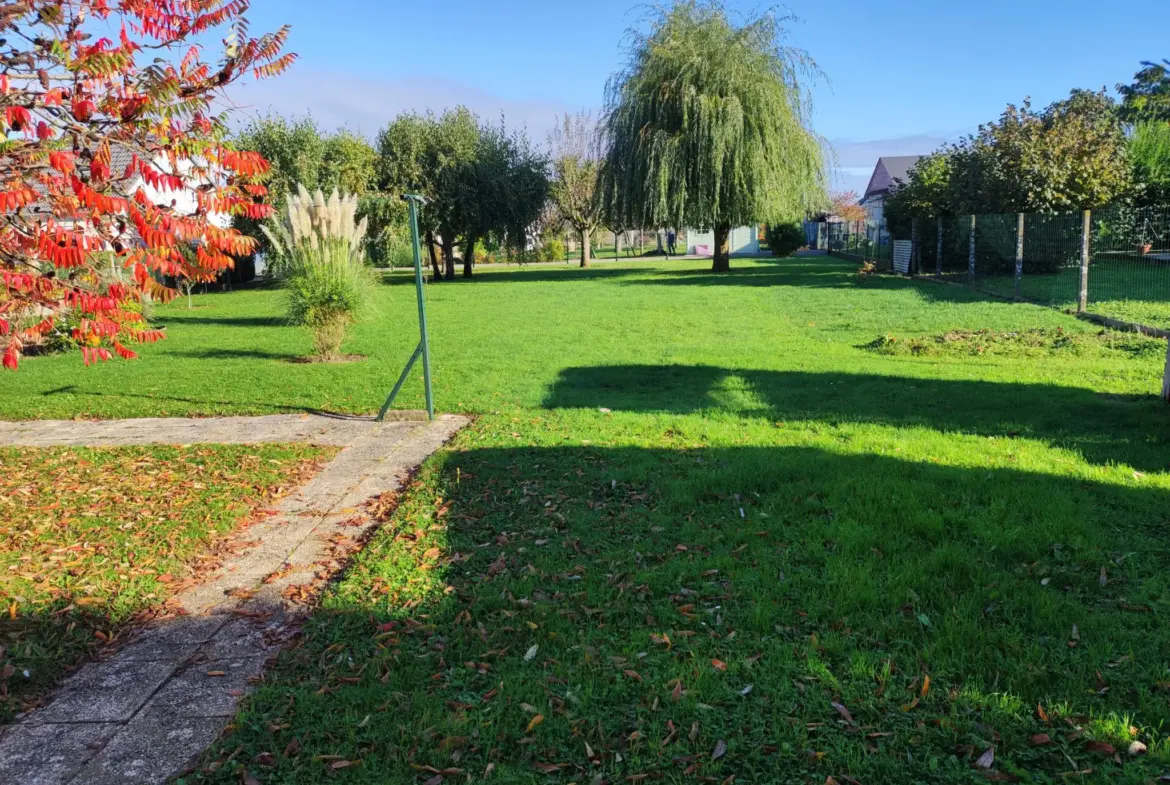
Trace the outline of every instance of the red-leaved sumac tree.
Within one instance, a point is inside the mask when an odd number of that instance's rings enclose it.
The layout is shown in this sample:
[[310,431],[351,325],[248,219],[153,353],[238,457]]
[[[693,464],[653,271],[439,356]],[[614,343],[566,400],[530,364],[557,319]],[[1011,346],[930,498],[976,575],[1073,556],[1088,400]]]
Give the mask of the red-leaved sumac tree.
[[[131,346],[163,337],[143,317],[145,301],[170,299],[175,292],[163,282],[212,279],[253,250],[254,241],[231,228],[230,216],[266,217],[271,209],[260,203],[266,189],[257,180],[269,166],[259,154],[234,150],[226,138],[224,88],[243,77],[266,78],[283,72],[296,57],[283,51],[288,28],[256,38],[248,34],[247,0],[0,0],[0,355],[5,368],[16,369],[23,352],[51,335],[81,349],[85,362],[136,355]],[[216,43],[216,57],[207,57],[207,42]]]

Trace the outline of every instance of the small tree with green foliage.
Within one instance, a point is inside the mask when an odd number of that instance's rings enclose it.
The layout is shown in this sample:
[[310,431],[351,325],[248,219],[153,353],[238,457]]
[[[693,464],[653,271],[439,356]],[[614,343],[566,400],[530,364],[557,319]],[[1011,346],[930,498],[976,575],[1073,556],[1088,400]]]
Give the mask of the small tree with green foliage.
[[928,220],[952,215],[950,157],[944,152],[937,152],[919,159],[909,170],[905,181],[897,183],[884,201],[884,214],[889,232],[898,237],[909,236],[911,223],[914,218]]
[[714,270],[729,271],[729,237],[732,226],[797,220],[827,204],[822,142],[810,129],[808,94],[802,80],[820,73],[809,55],[786,44],[785,18],[769,11],[740,25],[733,22],[722,2],[686,0],[651,12],[650,32],[632,31],[628,66],[612,78],[608,87],[604,126],[607,140],[602,182],[604,210],[613,226],[671,226],[715,229]]
[[500,244],[522,249],[525,245],[527,229],[540,215],[548,196],[547,160],[534,151],[527,135],[522,132],[509,132],[502,123],[498,126],[480,127],[474,153],[463,161],[454,174],[458,189],[454,196],[450,224],[461,239],[464,278],[473,276],[474,248],[483,239],[493,235]]
[[1127,193],[1131,183],[1124,134],[1114,101],[1105,94],[1075,89],[1067,100],[1059,101],[1037,114],[1026,100],[1022,106],[1009,105],[998,122],[981,125],[978,132],[949,150],[951,205],[957,214],[978,214],[1023,212],[1056,213],[1102,206]]
[[552,173],[550,195],[560,221],[569,225],[577,232],[581,244],[580,267],[588,267],[591,259],[592,234],[600,224],[602,203],[598,182],[602,154],[600,132],[588,112],[582,112],[575,115],[565,114],[548,136]]
[[1141,205],[1170,204],[1170,122],[1158,120],[1138,122],[1129,138],[1129,159],[1132,166],[1136,202]]
[[[408,113],[399,116],[378,135],[378,185],[387,193],[419,193],[428,199],[420,218],[437,280],[443,277],[450,280],[455,278],[454,248],[459,229],[460,200],[465,192],[466,167],[475,159],[480,134],[479,119],[465,107],[460,106],[445,112],[438,118],[431,114]],[[445,270],[441,269],[433,251],[437,234],[440,241]]]
[[1134,124],[1153,120],[1170,121],[1170,58],[1159,63],[1144,61],[1142,69],[1137,72],[1131,85],[1118,84],[1117,89],[1122,98],[1120,113],[1122,119],[1126,122]]

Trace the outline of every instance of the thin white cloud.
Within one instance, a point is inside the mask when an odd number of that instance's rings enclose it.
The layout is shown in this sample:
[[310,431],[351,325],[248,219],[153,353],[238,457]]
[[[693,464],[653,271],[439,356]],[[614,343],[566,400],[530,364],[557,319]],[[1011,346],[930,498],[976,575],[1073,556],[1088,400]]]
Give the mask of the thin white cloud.
[[237,124],[271,112],[288,116],[312,115],[324,129],[346,127],[373,139],[378,131],[402,112],[430,110],[439,113],[448,108],[463,104],[490,123],[503,116],[509,128],[526,128],[531,138],[539,144],[554,125],[558,114],[578,108],[553,100],[520,99],[498,96],[478,88],[429,76],[372,79],[345,73],[294,69],[280,78],[235,86],[229,96],[239,109],[236,118]]

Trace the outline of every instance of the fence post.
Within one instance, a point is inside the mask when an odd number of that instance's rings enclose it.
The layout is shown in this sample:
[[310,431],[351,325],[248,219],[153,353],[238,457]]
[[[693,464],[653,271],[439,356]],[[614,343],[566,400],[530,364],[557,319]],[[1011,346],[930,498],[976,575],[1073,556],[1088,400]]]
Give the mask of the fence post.
[[1166,364],[1164,374],[1162,393],[1163,400],[1170,404],[1170,339],[1168,339],[1168,347]]
[[942,260],[943,248],[944,226],[944,219],[940,216],[937,222],[938,226],[936,256],[936,277],[942,278]]
[[1023,213],[1019,213],[1017,223],[1017,239],[1015,273],[1015,299],[1021,299],[1023,266],[1024,246],[1025,217]]
[[912,246],[908,269],[908,274],[913,275],[917,274],[917,269],[916,264],[918,261],[917,222],[917,218],[912,218],[911,235],[911,240]]
[[970,224],[969,248],[968,271],[968,285],[974,289],[975,279],[976,239],[976,216],[972,214]]
[[1090,251],[1091,211],[1086,209],[1083,214],[1080,272],[1080,285],[1077,312],[1084,313],[1087,309],[1089,277]]

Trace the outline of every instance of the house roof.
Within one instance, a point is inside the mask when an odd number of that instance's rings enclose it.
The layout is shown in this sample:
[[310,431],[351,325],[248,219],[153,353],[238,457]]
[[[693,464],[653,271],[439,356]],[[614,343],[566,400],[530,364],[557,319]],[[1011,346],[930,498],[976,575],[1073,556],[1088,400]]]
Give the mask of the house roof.
[[907,156],[886,156],[879,159],[865,192],[863,200],[873,196],[887,194],[893,187],[896,181],[903,181],[907,178],[909,170],[924,156],[916,155]]

